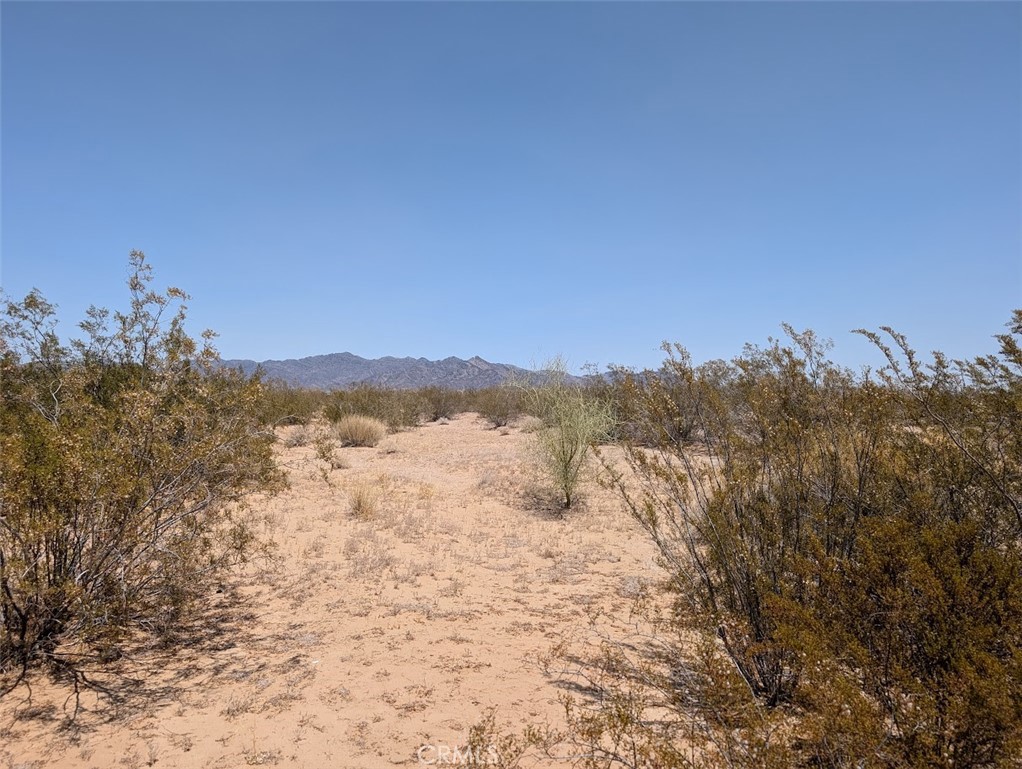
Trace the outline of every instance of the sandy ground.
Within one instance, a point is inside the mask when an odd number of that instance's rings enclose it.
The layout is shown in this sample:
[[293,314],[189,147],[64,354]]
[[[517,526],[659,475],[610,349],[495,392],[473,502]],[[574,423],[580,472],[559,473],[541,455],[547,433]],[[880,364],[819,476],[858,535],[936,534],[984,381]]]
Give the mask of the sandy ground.
[[[278,448],[292,487],[275,498],[254,500],[251,513],[262,538],[276,543],[274,558],[255,558],[212,595],[205,618],[173,647],[149,642],[88,676],[95,686],[78,692],[40,676],[0,701],[0,767],[236,767],[258,765],[334,769],[439,765],[467,740],[469,728],[495,706],[498,720],[515,730],[529,723],[560,724],[566,681],[539,662],[560,641],[577,641],[594,632],[627,635],[634,596],[659,577],[651,546],[611,492],[588,483],[583,508],[558,519],[535,493],[536,480],[522,460],[529,436],[519,428],[492,430],[477,415],[469,414],[387,437],[376,448],[338,449],[341,467],[329,470],[311,445]],[[362,520],[351,515],[350,495],[359,490],[368,495],[375,514]]]

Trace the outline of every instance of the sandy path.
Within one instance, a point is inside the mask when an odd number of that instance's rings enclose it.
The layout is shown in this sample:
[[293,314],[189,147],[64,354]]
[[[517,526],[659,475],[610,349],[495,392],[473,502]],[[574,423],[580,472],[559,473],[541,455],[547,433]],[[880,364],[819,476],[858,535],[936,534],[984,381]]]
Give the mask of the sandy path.
[[[433,424],[387,437],[376,449],[340,449],[344,467],[327,472],[311,446],[280,448],[280,459],[290,472],[291,489],[272,500],[257,500],[252,508],[259,531],[277,544],[274,559],[256,559],[212,599],[207,621],[183,649],[135,648],[112,669],[96,672],[95,680],[110,687],[107,696],[83,691],[74,725],[66,724],[75,702],[68,689],[40,679],[0,701],[0,767],[229,767],[271,765],[332,769],[428,765],[439,754],[422,746],[464,746],[469,727],[495,706],[500,720],[514,726],[561,719],[558,681],[544,673],[537,660],[560,641],[585,634],[593,615],[608,633],[625,632],[635,585],[658,578],[651,547],[610,492],[588,485],[585,509],[557,520],[529,494],[535,483],[521,460],[527,435],[516,429],[497,432],[469,413],[446,424]],[[361,486],[371,490],[377,509],[371,520],[356,520],[349,511],[349,493]]]

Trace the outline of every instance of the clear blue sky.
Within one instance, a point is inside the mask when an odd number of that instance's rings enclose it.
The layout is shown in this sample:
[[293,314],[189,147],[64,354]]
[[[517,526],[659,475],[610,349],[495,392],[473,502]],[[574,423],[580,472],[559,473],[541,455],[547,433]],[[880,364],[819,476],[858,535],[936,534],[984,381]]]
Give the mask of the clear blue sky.
[[191,292],[191,329],[216,329],[224,357],[283,358],[347,350],[363,356],[472,356],[526,365],[561,352],[573,363],[657,365],[660,340],[681,341],[698,360],[736,355],[745,341],[761,344],[785,321],[835,339],[835,358],[854,366],[877,359],[850,328],[894,325],[924,351],[937,347],[957,356],[988,352],[1014,307],[1022,306],[1022,5],[1016,3],[573,3],[2,2],[2,35],[2,284],[15,297],[36,286],[75,321],[88,304],[122,307],[129,250],[145,250],[161,282]]

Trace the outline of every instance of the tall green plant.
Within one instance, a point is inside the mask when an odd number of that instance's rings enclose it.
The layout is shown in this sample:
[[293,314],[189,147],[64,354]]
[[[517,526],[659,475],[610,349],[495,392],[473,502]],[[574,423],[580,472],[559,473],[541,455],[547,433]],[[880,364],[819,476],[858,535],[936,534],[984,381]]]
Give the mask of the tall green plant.
[[566,364],[560,359],[556,359],[545,366],[540,383],[524,384],[526,411],[542,419],[542,426],[535,432],[531,449],[552,487],[556,489],[560,504],[566,511],[577,501],[579,487],[591,455],[591,446],[605,439],[613,424],[612,412],[608,403],[569,381]]

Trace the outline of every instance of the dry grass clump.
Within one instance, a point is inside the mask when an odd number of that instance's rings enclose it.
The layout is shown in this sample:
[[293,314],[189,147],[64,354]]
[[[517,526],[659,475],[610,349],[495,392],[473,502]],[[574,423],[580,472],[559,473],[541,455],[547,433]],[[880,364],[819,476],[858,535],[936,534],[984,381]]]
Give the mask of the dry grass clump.
[[351,414],[343,417],[336,422],[334,429],[335,434],[343,446],[365,447],[375,447],[387,432],[386,424],[375,418],[357,414]]
[[543,429],[544,423],[542,419],[531,415],[526,415],[521,417],[520,417],[517,423],[521,432],[528,434],[533,434],[538,432]]
[[343,552],[349,563],[349,570],[352,577],[363,579],[378,579],[382,573],[394,564],[395,558],[391,551],[391,543],[369,527],[365,526],[354,532],[344,545]]
[[293,448],[307,446],[312,439],[312,434],[309,428],[305,425],[296,425],[282,434],[281,441],[286,448]]
[[362,484],[349,491],[349,504],[350,510],[353,516],[359,519],[368,519],[374,517],[378,507],[378,494],[374,488],[366,484]]

